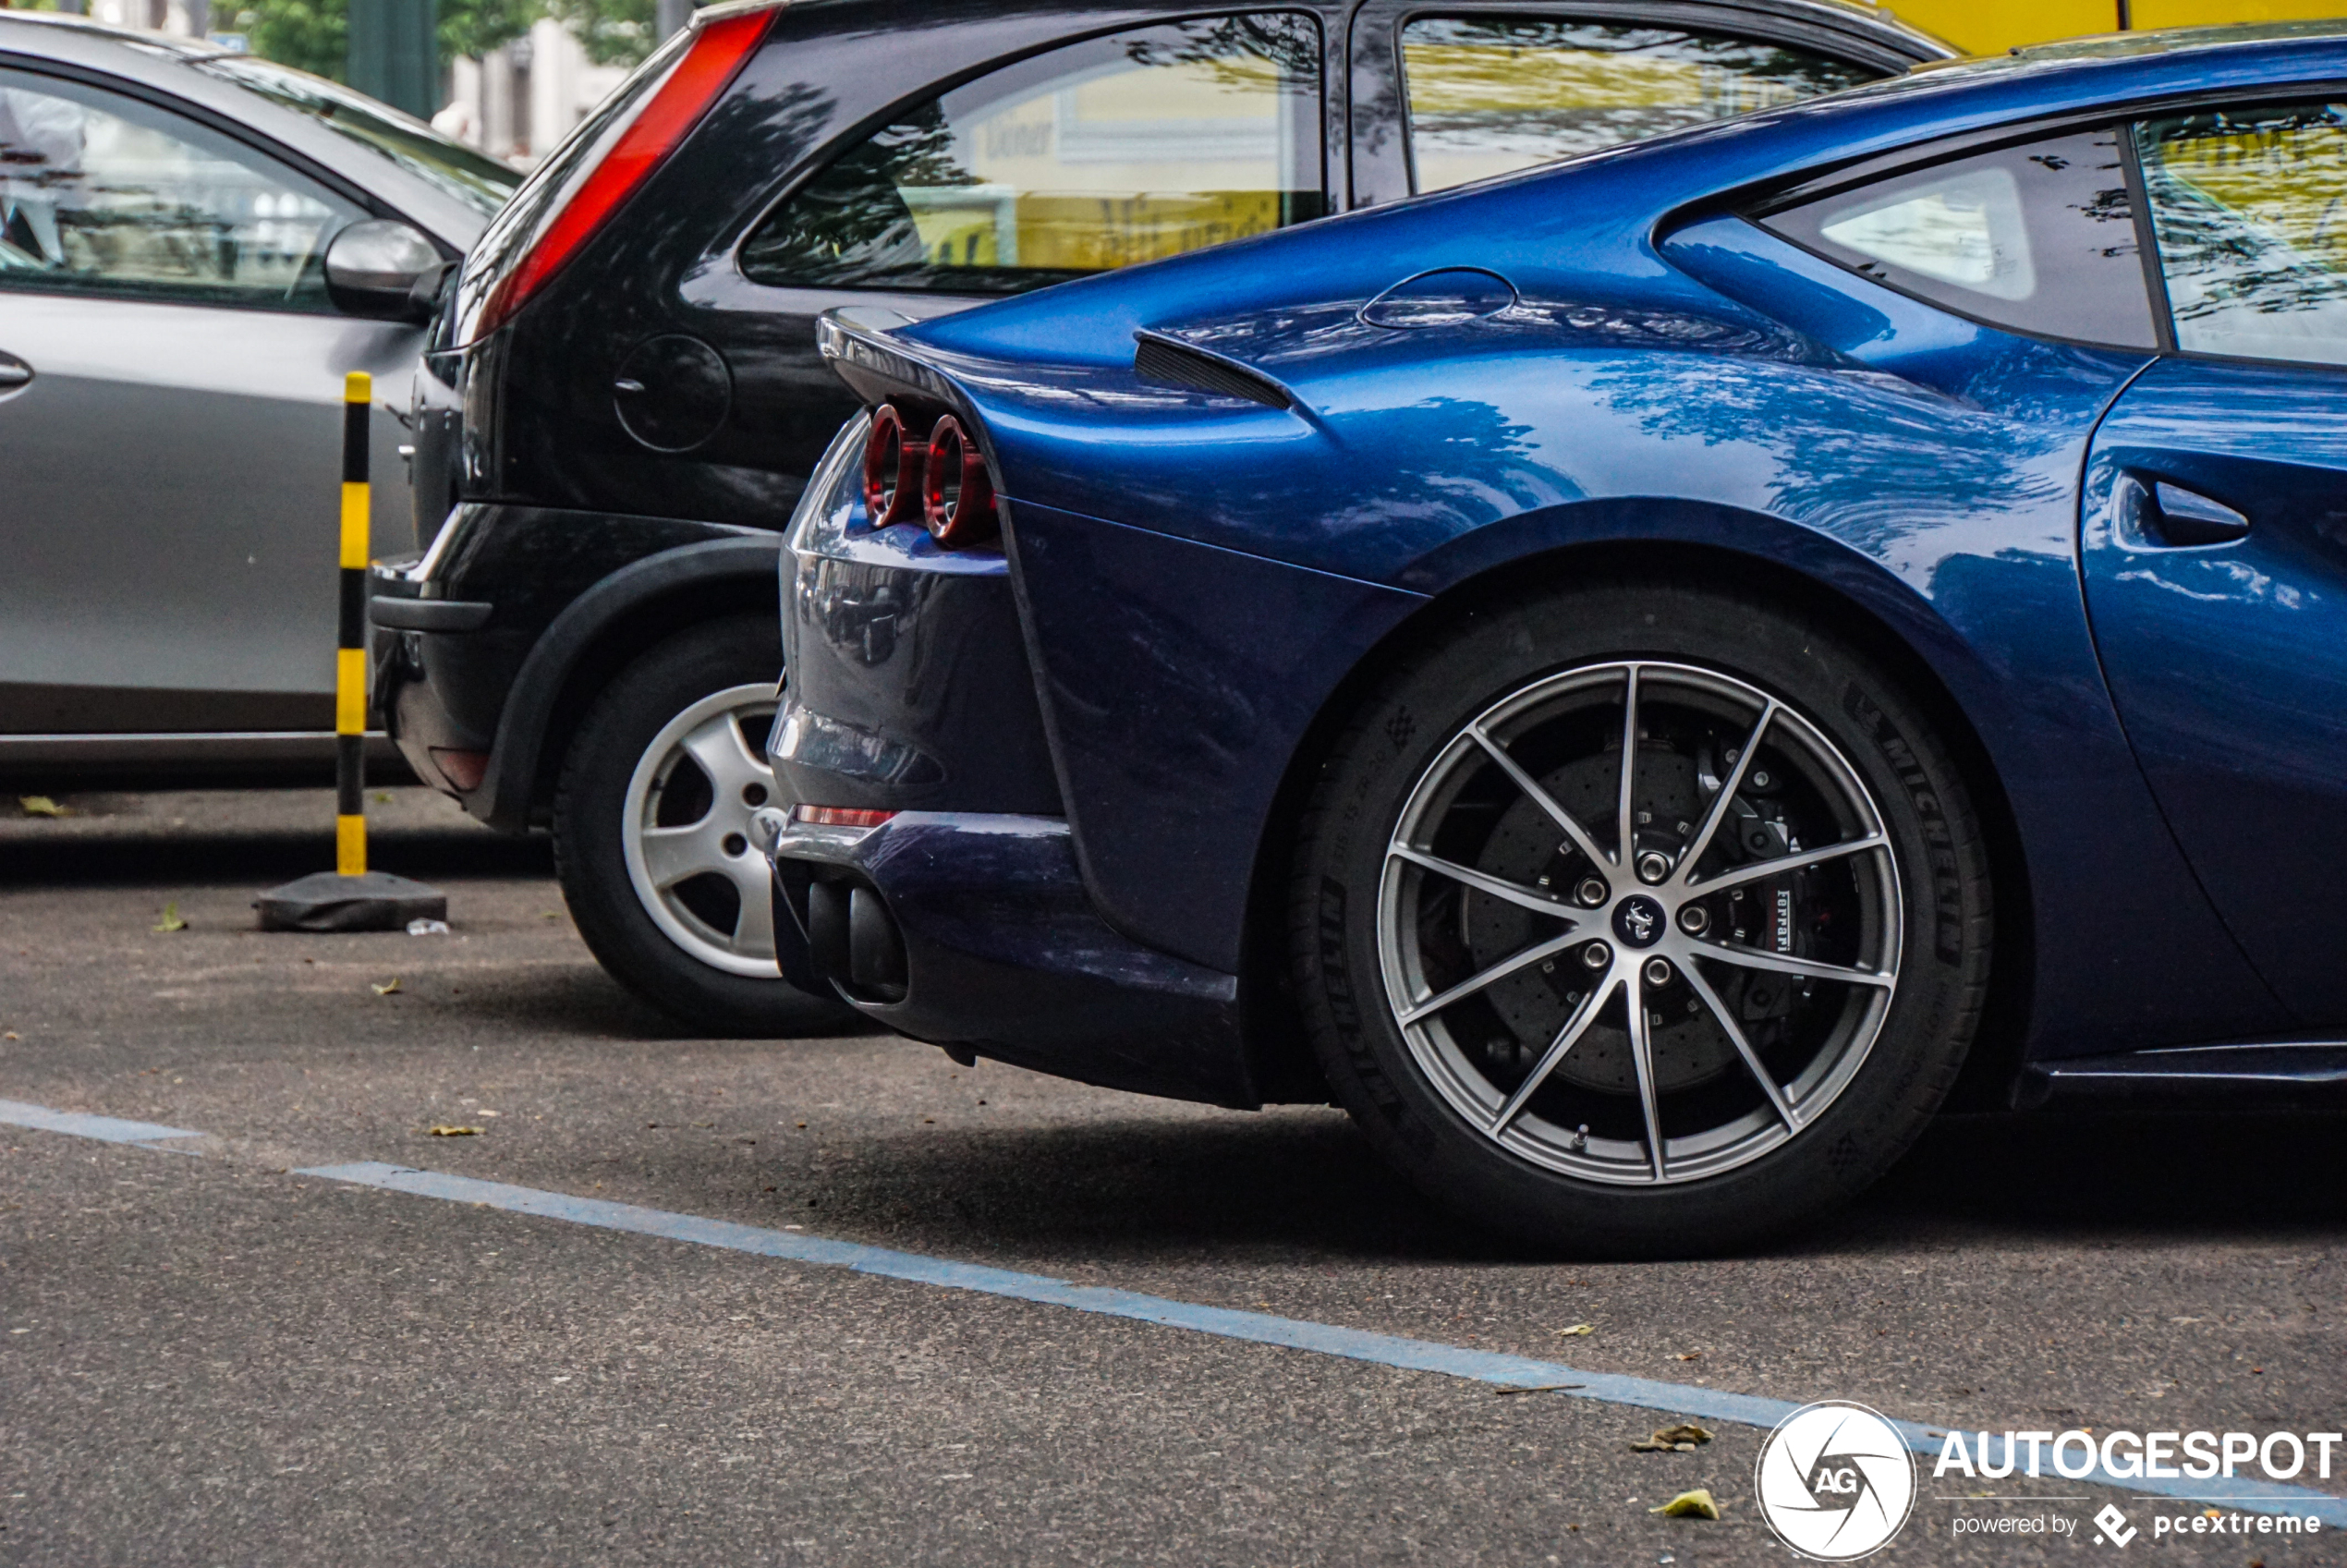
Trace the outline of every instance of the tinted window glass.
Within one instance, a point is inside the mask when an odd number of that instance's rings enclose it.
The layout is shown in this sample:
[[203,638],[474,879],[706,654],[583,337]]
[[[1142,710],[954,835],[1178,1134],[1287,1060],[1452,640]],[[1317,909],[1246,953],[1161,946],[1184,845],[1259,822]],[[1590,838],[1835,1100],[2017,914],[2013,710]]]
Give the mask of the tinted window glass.
[[2148,350],[2157,343],[2117,133],[2098,131],[2073,134],[1960,159],[1828,197],[1767,217],[1766,225],[1871,278],[1990,322],[2060,337]]
[[113,295],[302,310],[330,311],[321,273],[323,247],[342,226],[367,215],[330,191],[242,143],[143,102],[52,79],[0,69],[0,287]]
[[1565,20],[1419,18],[1404,27],[1402,45],[1415,189],[1429,191],[1873,79],[1879,72],[1785,46],[1714,34]]
[[762,284],[1008,293],[1268,231],[1322,213],[1319,34],[1308,16],[1271,14],[1159,26],[1067,46],[1008,67],[936,98],[837,159],[756,229],[740,253],[744,273]]
[[2148,122],[2137,128],[2138,144],[2177,343],[2187,353],[2347,364],[2347,103],[2325,103],[2219,113]]
[[317,119],[347,138],[388,159],[487,216],[495,213],[521,183],[521,174],[355,91],[300,71],[249,57],[218,57],[201,62],[201,67],[287,108]]

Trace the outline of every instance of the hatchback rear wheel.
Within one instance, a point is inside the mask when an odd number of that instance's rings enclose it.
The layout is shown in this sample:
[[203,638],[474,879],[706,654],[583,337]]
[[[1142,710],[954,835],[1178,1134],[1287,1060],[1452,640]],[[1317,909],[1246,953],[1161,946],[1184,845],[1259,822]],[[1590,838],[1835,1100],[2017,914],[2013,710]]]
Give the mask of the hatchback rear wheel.
[[753,813],[784,805],[762,747],[776,707],[778,654],[771,623],[742,616],[689,629],[651,649],[615,676],[582,721],[566,757],[554,807],[557,873],[579,932],[604,968],[647,1002],[697,1027],[726,1035],[773,1036],[797,1033],[850,1017],[837,1002],[803,993],[783,978],[776,960],[771,870],[750,831]]
[[1477,617],[1403,668],[1343,737],[1307,824],[1295,905],[1298,975],[1332,1083],[1381,1149],[1430,1191],[1487,1222],[1572,1247],[1632,1254],[1709,1250],[1794,1223],[1870,1183],[1917,1134],[1961,1067],[1986,990],[1990,894],[1979,832],[1956,770],[1925,716],[1867,655],[1800,617],[1720,593],[1629,585],[1554,596]]

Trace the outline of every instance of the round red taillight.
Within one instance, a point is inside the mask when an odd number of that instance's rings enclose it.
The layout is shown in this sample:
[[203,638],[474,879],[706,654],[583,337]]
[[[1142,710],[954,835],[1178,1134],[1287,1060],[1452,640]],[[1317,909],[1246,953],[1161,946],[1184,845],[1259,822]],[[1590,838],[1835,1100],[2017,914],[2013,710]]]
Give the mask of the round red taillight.
[[869,526],[875,529],[918,518],[921,514],[923,470],[926,465],[927,447],[907,440],[903,419],[892,405],[882,405],[872,416],[864,459],[864,496]]
[[991,479],[980,454],[952,415],[942,416],[930,432],[924,486],[924,510],[927,528],[939,543],[953,549],[977,543],[995,535],[999,524]]

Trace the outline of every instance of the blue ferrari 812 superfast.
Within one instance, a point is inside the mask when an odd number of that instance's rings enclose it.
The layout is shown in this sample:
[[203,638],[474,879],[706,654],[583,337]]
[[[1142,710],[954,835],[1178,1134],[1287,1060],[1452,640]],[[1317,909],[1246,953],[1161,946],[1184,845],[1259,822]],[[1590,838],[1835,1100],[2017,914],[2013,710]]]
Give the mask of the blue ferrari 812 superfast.
[[2206,1109],[2262,1095],[2303,1103],[2347,1079],[2347,966],[2337,938],[2347,855],[2347,25],[2322,23],[2096,40],[1950,66],[921,322],[838,312],[821,324],[823,353],[865,403],[805,492],[782,568],[789,686],[771,748],[793,806],[764,814],[793,978],[953,1053],[1229,1106],[1333,1099],[1391,1162],[1463,1215],[1561,1250],[1646,1255],[1737,1246],[1815,1215],[1876,1179],[1940,1108],[2167,1096]]

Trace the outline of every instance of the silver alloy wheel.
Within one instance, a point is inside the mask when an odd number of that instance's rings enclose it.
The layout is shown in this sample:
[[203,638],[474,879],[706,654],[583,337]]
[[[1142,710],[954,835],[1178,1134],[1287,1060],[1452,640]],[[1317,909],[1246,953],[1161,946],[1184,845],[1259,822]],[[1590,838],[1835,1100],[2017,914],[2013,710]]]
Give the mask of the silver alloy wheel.
[[1894,994],[1903,943],[1899,876],[1881,816],[1865,784],[1822,733],[1791,706],[1741,679],[1676,662],[1612,661],[1542,677],[1503,699],[1464,725],[1427,768],[1401,810],[1388,846],[1378,903],[1378,935],[1385,995],[1414,1060],[1454,1112],[1504,1149],[1543,1167],[1590,1181],[1653,1185],[1708,1178],[1758,1159],[1800,1135],[1850,1085],[1879,1034]]
[[[683,951],[711,967],[745,978],[781,978],[774,952],[770,867],[749,834],[752,812],[779,798],[773,770],[745,733],[745,725],[762,735],[778,705],[772,684],[753,684],[721,690],[695,702],[667,723],[646,748],[630,777],[623,806],[623,852],[632,885],[651,920]],[[722,925],[725,901],[709,879],[731,885],[736,907],[730,929]]]

